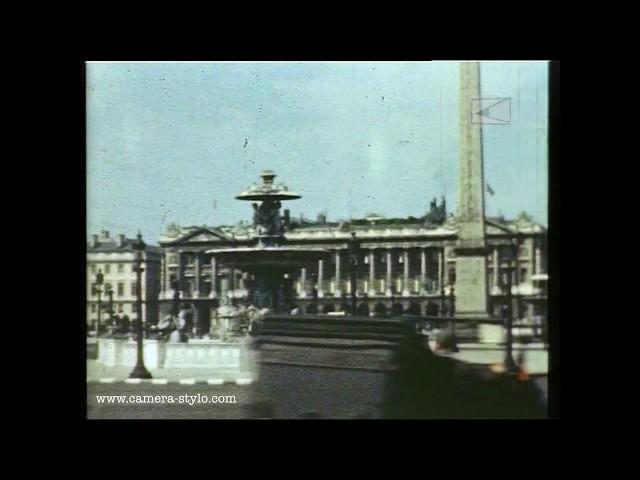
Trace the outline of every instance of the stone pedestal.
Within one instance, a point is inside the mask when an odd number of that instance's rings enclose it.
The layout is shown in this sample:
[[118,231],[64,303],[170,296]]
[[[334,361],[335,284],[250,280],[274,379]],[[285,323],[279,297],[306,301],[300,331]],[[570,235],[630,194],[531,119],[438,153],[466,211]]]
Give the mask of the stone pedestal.
[[456,270],[455,308],[456,312],[456,316],[463,318],[488,318],[486,264],[484,256],[476,254],[462,255],[458,254]]

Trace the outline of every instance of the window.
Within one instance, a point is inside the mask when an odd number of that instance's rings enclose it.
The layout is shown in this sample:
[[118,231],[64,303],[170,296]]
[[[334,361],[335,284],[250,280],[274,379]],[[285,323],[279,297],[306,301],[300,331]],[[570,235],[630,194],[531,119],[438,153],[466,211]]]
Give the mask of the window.
[[91,286],[91,296],[95,296],[97,295],[96,290],[97,285],[96,283],[92,283]]
[[124,265],[122,264],[118,264],[118,273],[124,273]]
[[91,312],[94,313],[96,312],[96,304],[92,304],[91,307]]
[[124,294],[124,283],[118,283],[117,286],[117,295],[119,296],[123,296]]
[[106,264],[104,267],[104,273],[109,274],[110,272],[110,264]]
[[121,303],[120,302],[117,306],[117,312],[119,313],[123,313],[124,309],[123,308],[123,304]]
[[131,310],[133,313],[137,313],[137,305],[138,304],[134,303],[132,304],[131,305]]
[[97,272],[97,268],[95,264],[92,264],[90,268],[90,270],[92,274],[96,274]]
[[131,295],[137,295],[137,287],[136,283],[132,283],[131,286]]
[[520,282],[523,283],[527,281],[527,270],[526,268],[522,268],[520,274]]
[[109,283],[105,283],[104,286],[104,291],[105,293],[112,289],[112,285]]

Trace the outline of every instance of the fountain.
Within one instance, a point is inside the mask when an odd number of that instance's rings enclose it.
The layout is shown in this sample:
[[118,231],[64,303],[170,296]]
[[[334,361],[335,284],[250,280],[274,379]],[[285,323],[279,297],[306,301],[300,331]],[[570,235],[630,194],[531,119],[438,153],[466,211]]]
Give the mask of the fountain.
[[259,309],[266,309],[274,313],[289,313],[293,306],[294,293],[290,274],[300,268],[313,266],[329,252],[327,250],[293,246],[287,246],[285,235],[286,225],[280,213],[282,201],[298,199],[302,197],[288,190],[284,184],[274,185],[276,175],[271,169],[261,172],[262,184],[255,184],[234,198],[245,201],[253,201],[254,215],[253,222],[256,234],[253,239],[254,245],[237,248],[207,250],[224,265],[247,272],[250,278],[248,284],[249,302]]

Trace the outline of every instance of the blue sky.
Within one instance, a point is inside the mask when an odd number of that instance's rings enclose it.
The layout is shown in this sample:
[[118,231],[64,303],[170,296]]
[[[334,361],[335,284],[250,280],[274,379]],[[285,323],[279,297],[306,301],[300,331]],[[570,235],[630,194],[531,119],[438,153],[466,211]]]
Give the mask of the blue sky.
[[[87,190],[88,234],[106,230],[133,235],[139,230],[153,244],[171,221],[183,226],[234,224],[252,219],[252,206],[233,197],[257,179],[261,169],[272,168],[290,189],[302,194],[304,198],[287,203],[292,215],[315,219],[318,213],[326,212],[330,220],[360,217],[372,212],[388,216],[424,215],[432,197],[446,196],[449,212],[457,208],[459,84],[458,62],[368,62],[298,63],[87,63]],[[524,209],[540,223],[547,225],[547,164],[548,64],[544,62],[481,62],[482,96],[511,97],[511,124],[484,126],[485,179],[495,194],[486,198],[487,215],[515,216]]]

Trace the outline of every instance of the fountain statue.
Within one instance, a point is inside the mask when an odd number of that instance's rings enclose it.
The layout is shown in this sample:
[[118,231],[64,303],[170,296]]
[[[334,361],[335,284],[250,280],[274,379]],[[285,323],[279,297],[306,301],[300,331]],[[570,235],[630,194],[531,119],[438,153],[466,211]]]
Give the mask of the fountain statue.
[[208,251],[222,264],[248,273],[249,300],[256,309],[265,309],[277,313],[289,313],[293,307],[293,284],[289,274],[304,267],[316,266],[320,260],[330,253],[326,250],[287,245],[285,234],[287,215],[283,218],[280,213],[283,201],[302,198],[298,194],[291,192],[284,184],[274,185],[275,172],[266,170],[261,173],[262,184],[253,186],[236,196],[237,200],[252,201],[254,230],[253,245],[229,249],[214,249]]

